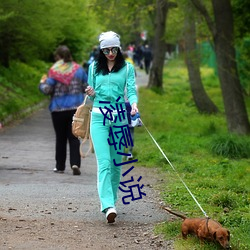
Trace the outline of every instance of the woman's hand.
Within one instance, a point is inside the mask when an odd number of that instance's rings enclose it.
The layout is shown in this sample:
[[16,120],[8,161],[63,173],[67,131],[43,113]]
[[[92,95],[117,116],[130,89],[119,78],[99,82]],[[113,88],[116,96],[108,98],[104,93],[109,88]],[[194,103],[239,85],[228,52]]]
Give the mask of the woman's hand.
[[136,114],[138,111],[137,104],[135,103],[134,102],[131,106],[131,114],[132,116]]
[[91,86],[87,86],[87,89],[86,87],[85,91],[88,96],[90,96],[94,97],[95,96],[95,92],[93,88]]
[[41,79],[40,82],[42,84],[44,84],[47,79],[47,74],[44,74]]

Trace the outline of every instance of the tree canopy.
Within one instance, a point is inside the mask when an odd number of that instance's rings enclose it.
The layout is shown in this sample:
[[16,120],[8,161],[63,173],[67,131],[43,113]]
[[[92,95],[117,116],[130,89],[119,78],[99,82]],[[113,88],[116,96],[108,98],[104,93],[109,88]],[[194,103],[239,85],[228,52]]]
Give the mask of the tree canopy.
[[1,15],[0,22],[0,56],[1,64],[8,67],[9,61],[13,59],[17,59],[22,61],[27,62],[35,58],[36,59],[48,60],[56,47],[60,44],[67,44],[70,48],[74,57],[79,60],[83,57],[83,53],[92,47],[96,37],[95,28],[95,15],[89,5],[89,1],[82,0],[76,1],[67,1],[59,0],[55,1],[41,0],[34,1],[30,0],[23,1],[11,0],[2,0],[0,3],[0,11]]
[[[229,74],[232,70],[236,72],[239,67],[240,76],[236,84],[240,92],[243,85],[244,94],[249,94],[249,63],[250,59],[249,50],[250,39],[249,28],[249,14],[245,11],[249,6],[249,0],[222,0],[227,5],[221,5],[222,1],[208,0],[143,0],[139,1],[127,0],[74,0],[70,1],[58,0],[35,0],[1,0],[0,5],[0,65],[8,68],[11,61],[15,59],[28,64],[36,59],[44,61],[53,61],[53,52],[58,45],[64,44],[69,47],[75,60],[81,62],[87,59],[93,46],[98,44],[98,35],[103,31],[112,30],[120,34],[123,50],[131,42],[137,45],[144,42],[153,45],[154,58],[148,86],[162,89],[162,76],[165,59],[166,44],[171,43],[185,46],[184,40],[185,32],[185,17],[186,11],[185,4],[192,2],[196,7],[195,13],[189,13],[195,17],[196,41],[208,40],[212,42],[217,56],[217,64],[223,71],[228,73],[227,78],[238,78],[238,74]],[[224,81],[224,91],[228,91],[228,79],[222,77],[222,71],[218,71],[221,82]],[[227,110],[229,110],[228,116],[232,117],[231,99],[229,98]],[[147,41],[142,40],[140,36],[143,31],[147,31]],[[220,18],[222,14],[228,14],[229,22],[225,23],[223,18]],[[218,38],[224,38],[221,34],[226,32],[227,38],[218,44]],[[228,44],[228,52],[224,53],[224,57],[219,57]],[[218,64],[218,60],[223,58],[226,65]],[[233,66],[227,66],[228,61],[233,61]],[[235,58],[235,54],[239,58],[236,64]],[[238,120],[234,119],[236,128]],[[243,97],[241,96],[237,99],[242,101]],[[230,90],[228,96],[234,93]],[[235,53],[234,46],[238,49]]]

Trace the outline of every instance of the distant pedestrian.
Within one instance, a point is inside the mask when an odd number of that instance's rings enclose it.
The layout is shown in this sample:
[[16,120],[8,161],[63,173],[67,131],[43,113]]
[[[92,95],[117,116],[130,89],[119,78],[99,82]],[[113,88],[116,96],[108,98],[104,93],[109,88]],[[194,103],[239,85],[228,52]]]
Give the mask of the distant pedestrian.
[[141,45],[137,45],[139,46],[135,47],[134,54],[134,61],[137,66],[141,69],[143,69],[143,61],[142,63],[143,55],[143,47]]
[[89,58],[87,62],[87,71],[89,66],[93,61],[94,61],[96,60],[99,54],[99,50],[98,46],[94,46],[91,52],[90,53]]
[[67,46],[60,46],[56,49],[54,57],[56,61],[49,71],[48,76],[44,76],[41,80],[39,87],[40,91],[46,95],[50,95],[51,97],[49,108],[51,115],[56,137],[56,150],[55,155],[56,165],[53,172],[60,173],[64,173],[66,166],[67,146],[67,142],[69,142],[69,149],[70,165],[73,171],[73,175],[79,175],[81,174],[80,170],[81,160],[79,149],[80,143],[78,139],[72,133],[72,118],[77,108],[84,101],[84,85],[86,88],[87,78],[87,74],[80,65],[73,61],[70,51]]
[[149,72],[150,66],[151,66],[151,62],[153,58],[152,52],[148,45],[146,43],[143,53],[144,61],[144,65],[146,74],[150,73]]

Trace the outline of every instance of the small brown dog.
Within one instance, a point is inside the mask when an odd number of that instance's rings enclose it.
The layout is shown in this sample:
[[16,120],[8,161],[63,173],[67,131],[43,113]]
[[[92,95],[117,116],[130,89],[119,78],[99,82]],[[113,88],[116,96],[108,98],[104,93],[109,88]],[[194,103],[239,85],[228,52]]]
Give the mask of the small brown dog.
[[201,241],[207,240],[210,241],[215,241],[219,243],[224,249],[231,249],[229,242],[230,238],[230,233],[227,229],[222,227],[222,226],[219,222],[212,220],[209,218],[187,218],[187,217],[183,215],[173,211],[165,207],[162,208],[164,209],[170,213],[183,219],[184,220],[181,227],[182,235],[184,239],[187,239],[187,235],[190,234],[196,235]]

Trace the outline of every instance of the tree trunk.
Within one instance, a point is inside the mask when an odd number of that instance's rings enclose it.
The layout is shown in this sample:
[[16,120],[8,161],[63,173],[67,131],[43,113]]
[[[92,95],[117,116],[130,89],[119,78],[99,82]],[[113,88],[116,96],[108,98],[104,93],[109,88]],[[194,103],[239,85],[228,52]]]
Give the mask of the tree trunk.
[[164,64],[166,49],[166,44],[164,40],[165,29],[166,25],[166,20],[168,9],[168,1],[166,0],[157,0],[155,23],[155,34],[153,48],[153,57],[152,66],[150,71],[148,87],[150,88],[152,87],[156,87],[162,89],[163,87],[163,79],[162,81]]
[[200,113],[206,113],[210,114],[219,112],[216,106],[211,100],[207,94],[202,83],[200,72],[200,58],[196,46],[196,37],[195,18],[189,14],[192,13],[193,9],[191,6],[187,6],[188,11],[186,12],[185,25],[185,49],[186,61],[188,72],[190,85],[193,98],[197,108]]
[[215,26],[216,32],[213,38],[214,40],[215,49],[218,67],[218,73],[221,85],[226,117],[229,131],[234,132],[238,134],[246,134],[250,133],[250,126],[249,122],[242,89],[239,79],[237,68],[235,50],[234,46],[233,27],[233,20],[232,9],[230,4],[230,0],[212,0],[213,8],[215,19]]
[[250,134],[250,125],[244,99],[243,91],[240,84],[237,68],[234,44],[233,19],[232,8],[229,0],[212,0],[215,24],[211,18],[204,4],[199,0],[191,0],[194,5],[204,17],[211,32],[212,33],[218,68],[218,73],[221,87],[227,122],[228,130],[231,132],[239,134]]

